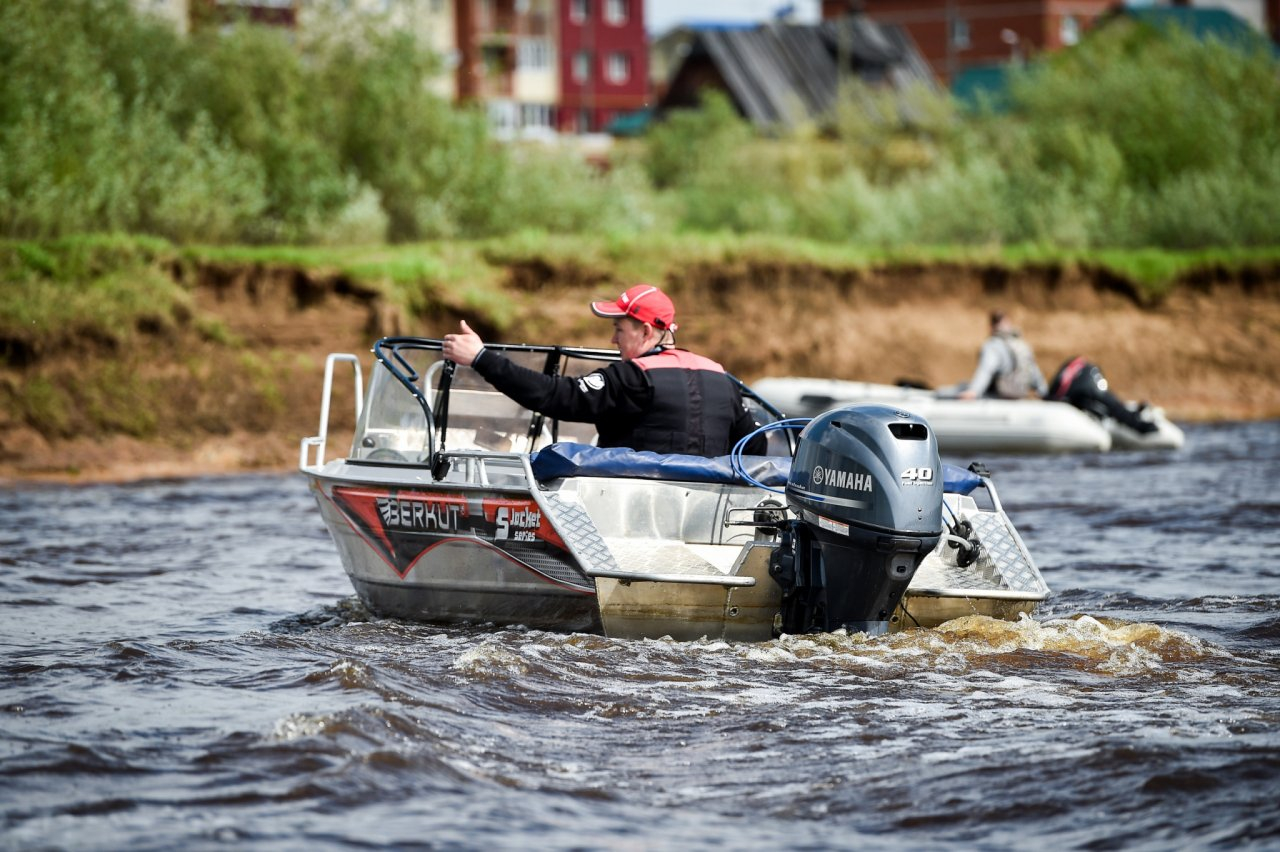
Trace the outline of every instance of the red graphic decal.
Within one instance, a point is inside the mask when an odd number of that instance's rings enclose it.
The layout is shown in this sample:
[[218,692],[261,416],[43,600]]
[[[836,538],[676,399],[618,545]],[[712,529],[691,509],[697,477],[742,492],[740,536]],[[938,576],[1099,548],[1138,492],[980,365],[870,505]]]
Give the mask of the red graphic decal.
[[495,542],[512,541],[543,541],[561,550],[567,549],[563,541],[556,532],[536,502],[532,500],[485,498],[482,505],[484,519],[493,526],[493,537]]
[[353,526],[403,579],[416,561],[444,536],[454,536],[464,532],[461,521],[469,517],[466,498],[458,495],[437,494],[407,491],[402,492],[338,486],[333,489],[333,502]]

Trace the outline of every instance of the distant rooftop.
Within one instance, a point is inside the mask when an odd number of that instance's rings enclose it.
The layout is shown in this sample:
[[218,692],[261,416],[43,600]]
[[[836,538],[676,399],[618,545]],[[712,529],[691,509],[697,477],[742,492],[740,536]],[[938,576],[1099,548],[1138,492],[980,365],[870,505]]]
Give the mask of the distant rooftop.
[[847,74],[868,84],[900,91],[916,85],[936,86],[930,70],[904,29],[893,25],[879,24],[861,15],[834,22],[795,24],[773,21],[745,26],[698,28],[691,25],[670,31],[670,41],[685,38],[658,109],[659,115],[669,110],[696,107],[707,86],[725,91],[740,114],[760,128],[794,127],[808,121],[826,121],[836,103],[841,82]]
[[1256,41],[1262,37],[1249,23],[1227,10],[1220,8],[1180,7],[1131,7],[1123,8],[1120,13],[1134,19],[1159,27],[1174,25],[1180,27],[1200,39],[1215,38],[1221,41]]
[[706,20],[681,21],[666,27],[660,31],[650,31],[655,38],[662,38],[680,31],[705,32],[732,32],[749,30],[759,26],[761,22],[732,21]]

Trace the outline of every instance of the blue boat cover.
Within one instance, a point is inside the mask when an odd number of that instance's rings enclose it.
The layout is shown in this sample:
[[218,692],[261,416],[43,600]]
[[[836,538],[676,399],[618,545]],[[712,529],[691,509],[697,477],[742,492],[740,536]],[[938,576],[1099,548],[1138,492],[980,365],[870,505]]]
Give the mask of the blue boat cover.
[[[573,442],[560,442],[549,446],[531,456],[531,468],[536,479],[543,481],[572,476],[633,478],[731,484],[744,482],[734,472],[729,456],[712,457],[633,451],[627,448],[601,448]],[[762,485],[778,488],[786,486],[792,459],[784,456],[742,456],[741,463],[746,473]],[[980,477],[964,469],[944,464],[944,491],[967,495],[982,483]]]
[[967,495],[983,484],[981,477],[966,469],[951,465],[943,464],[944,486],[944,492]]
[[[602,448],[571,442],[560,442],[549,446],[531,456],[532,473],[540,481],[573,476],[616,477],[714,483],[744,483],[733,471],[729,456],[714,457],[635,451],[625,448]],[[781,488],[786,484],[791,464],[790,457],[758,456],[742,456],[742,468],[762,485]]]

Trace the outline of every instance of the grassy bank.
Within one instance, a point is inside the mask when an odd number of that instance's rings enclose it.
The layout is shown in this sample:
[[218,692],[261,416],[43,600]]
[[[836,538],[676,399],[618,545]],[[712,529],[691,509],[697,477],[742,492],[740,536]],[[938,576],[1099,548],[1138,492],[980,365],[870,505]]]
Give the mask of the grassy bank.
[[212,340],[221,337],[216,320],[196,315],[190,298],[198,267],[295,269],[317,278],[341,278],[381,299],[404,316],[421,316],[440,305],[480,316],[488,326],[511,328],[518,304],[509,297],[514,270],[543,270],[541,276],[600,282],[606,292],[618,282],[675,280],[690,266],[729,266],[746,263],[817,267],[841,274],[899,267],[980,268],[1011,273],[1030,268],[1096,270],[1138,305],[1156,305],[1179,287],[1208,277],[1243,280],[1274,280],[1280,267],[1280,247],[1194,250],[1127,249],[1088,250],[1033,246],[866,248],[765,235],[716,234],[612,237],[604,239],[525,232],[506,238],[366,247],[246,246],[177,246],[159,239],[118,236],[92,236],[43,241],[0,241],[0,337],[9,363],[23,363],[25,355],[90,342],[108,346],[126,345],[140,329],[155,334],[182,324],[193,324]]

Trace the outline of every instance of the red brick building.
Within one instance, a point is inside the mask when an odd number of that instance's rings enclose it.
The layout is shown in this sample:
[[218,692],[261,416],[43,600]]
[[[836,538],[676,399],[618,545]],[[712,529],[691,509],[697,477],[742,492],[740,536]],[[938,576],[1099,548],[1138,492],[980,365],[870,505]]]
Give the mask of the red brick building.
[[858,7],[870,18],[880,23],[900,25],[906,29],[940,81],[949,85],[959,73],[970,67],[991,65],[1028,57],[1043,51],[1053,51],[1072,44],[1101,16],[1117,5],[1117,0],[852,0],[823,0],[823,18],[833,18],[848,14],[851,8]]
[[643,0],[559,0],[559,56],[560,100],[556,127],[561,131],[581,133],[601,131],[617,116],[643,109],[649,102],[648,45],[645,27]]

